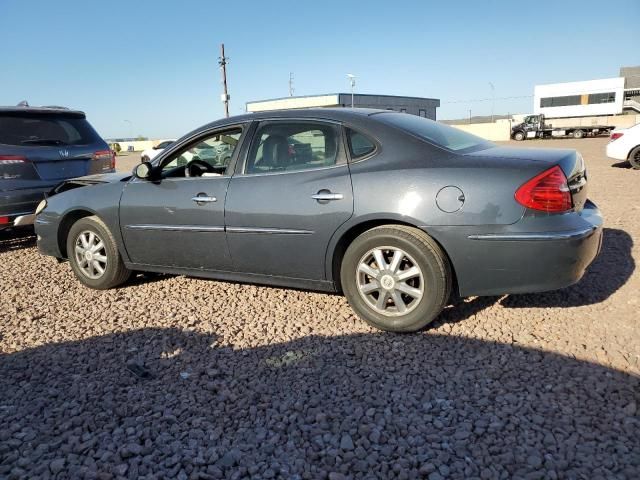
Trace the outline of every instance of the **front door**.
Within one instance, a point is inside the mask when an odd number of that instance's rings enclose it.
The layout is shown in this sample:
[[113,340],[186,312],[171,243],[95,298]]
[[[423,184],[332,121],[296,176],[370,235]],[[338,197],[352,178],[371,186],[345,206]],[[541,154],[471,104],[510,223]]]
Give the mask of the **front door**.
[[135,179],[125,187],[120,204],[120,222],[126,250],[132,262],[140,264],[166,266],[202,270],[230,270],[232,265],[230,255],[225,237],[224,204],[230,178],[229,165],[233,164],[242,133],[242,126],[208,133],[163,159],[156,167],[162,171],[161,179],[154,181]]
[[235,271],[316,280],[325,280],[325,260],[328,244],[335,231],[353,214],[353,199],[350,175],[341,139],[341,126],[326,122],[302,120],[279,120],[260,123],[249,148],[244,166],[231,180],[227,196],[226,209],[227,237]]

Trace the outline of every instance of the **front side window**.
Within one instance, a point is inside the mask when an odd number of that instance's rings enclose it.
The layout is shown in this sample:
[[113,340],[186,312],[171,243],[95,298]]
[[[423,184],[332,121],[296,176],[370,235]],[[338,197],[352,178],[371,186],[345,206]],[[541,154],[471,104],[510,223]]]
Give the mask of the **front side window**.
[[408,115],[397,113],[379,113],[372,116],[384,123],[398,128],[425,140],[431,143],[449,150],[458,152],[467,151],[471,151],[492,147],[492,143],[481,138],[445,124],[439,123],[432,120],[412,115]]
[[338,129],[334,125],[315,122],[274,122],[262,124],[258,129],[252,146],[247,159],[245,173],[250,174],[304,170],[334,166],[338,160]]
[[163,161],[162,171],[173,177],[185,176],[189,177],[221,175],[225,174],[229,165],[234,152],[239,142],[243,131],[240,127],[215,133],[195,142]]

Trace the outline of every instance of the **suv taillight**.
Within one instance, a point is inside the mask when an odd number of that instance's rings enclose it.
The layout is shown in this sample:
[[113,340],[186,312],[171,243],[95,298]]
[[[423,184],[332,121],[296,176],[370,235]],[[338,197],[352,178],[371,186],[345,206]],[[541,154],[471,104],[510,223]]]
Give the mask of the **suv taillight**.
[[93,159],[96,160],[109,160],[112,158],[112,154],[111,150],[103,150],[101,151],[96,151],[93,155]]
[[27,161],[25,157],[21,156],[11,155],[0,155],[0,165],[6,165],[24,163]]
[[624,134],[620,132],[615,132],[610,135],[610,141],[613,141],[623,136]]
[[572,200],[566,177],[559,166],[554,166],[533,178],[524,184],[516,191],[515,196],[516,201],[527,208],[552,213],[556,213],[568,211],[572,208]]

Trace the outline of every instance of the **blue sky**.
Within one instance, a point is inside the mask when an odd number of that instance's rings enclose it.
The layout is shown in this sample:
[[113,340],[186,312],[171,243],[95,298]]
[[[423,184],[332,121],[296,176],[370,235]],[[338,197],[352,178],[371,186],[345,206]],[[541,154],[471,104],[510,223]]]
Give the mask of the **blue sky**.
[[511,1],[332,1],[269,1],[221,2],[200,0],[152,1],[0,0],[0,105],[13,105],[26,98],[32,105],[57,104],[85,110],[92,124],[105,137],[144,135],[156,138],[179,136],[200,125],[223,116],[218,60],[220,43],[224,41],[229,61],[228,72],[232,115],[243,112],[246,101],[287,96],[289,72],[294,72],[295,95],[349,91],[346,73],[357,74],[357,92],[434,97],[443,100],[437,116],[444,119],[490,113],[491,101],[465,101],[492,97],[489,82],[495,84],[496,113],[531,112],[532,98],[499,99],[531,95],[536,84],[618,76],[620,65],[640,65],[640,1],[540,1],[519,3]]

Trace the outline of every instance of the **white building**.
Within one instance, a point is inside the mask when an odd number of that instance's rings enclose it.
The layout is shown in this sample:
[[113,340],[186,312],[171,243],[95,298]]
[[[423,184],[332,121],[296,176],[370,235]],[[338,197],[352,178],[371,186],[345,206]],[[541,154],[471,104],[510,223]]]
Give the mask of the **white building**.
[[534,86],[534,114],[543,114],[549,118],[596,116],[622,114],[625,104],[625,77],[620,77],[584,81],[541,85]]

